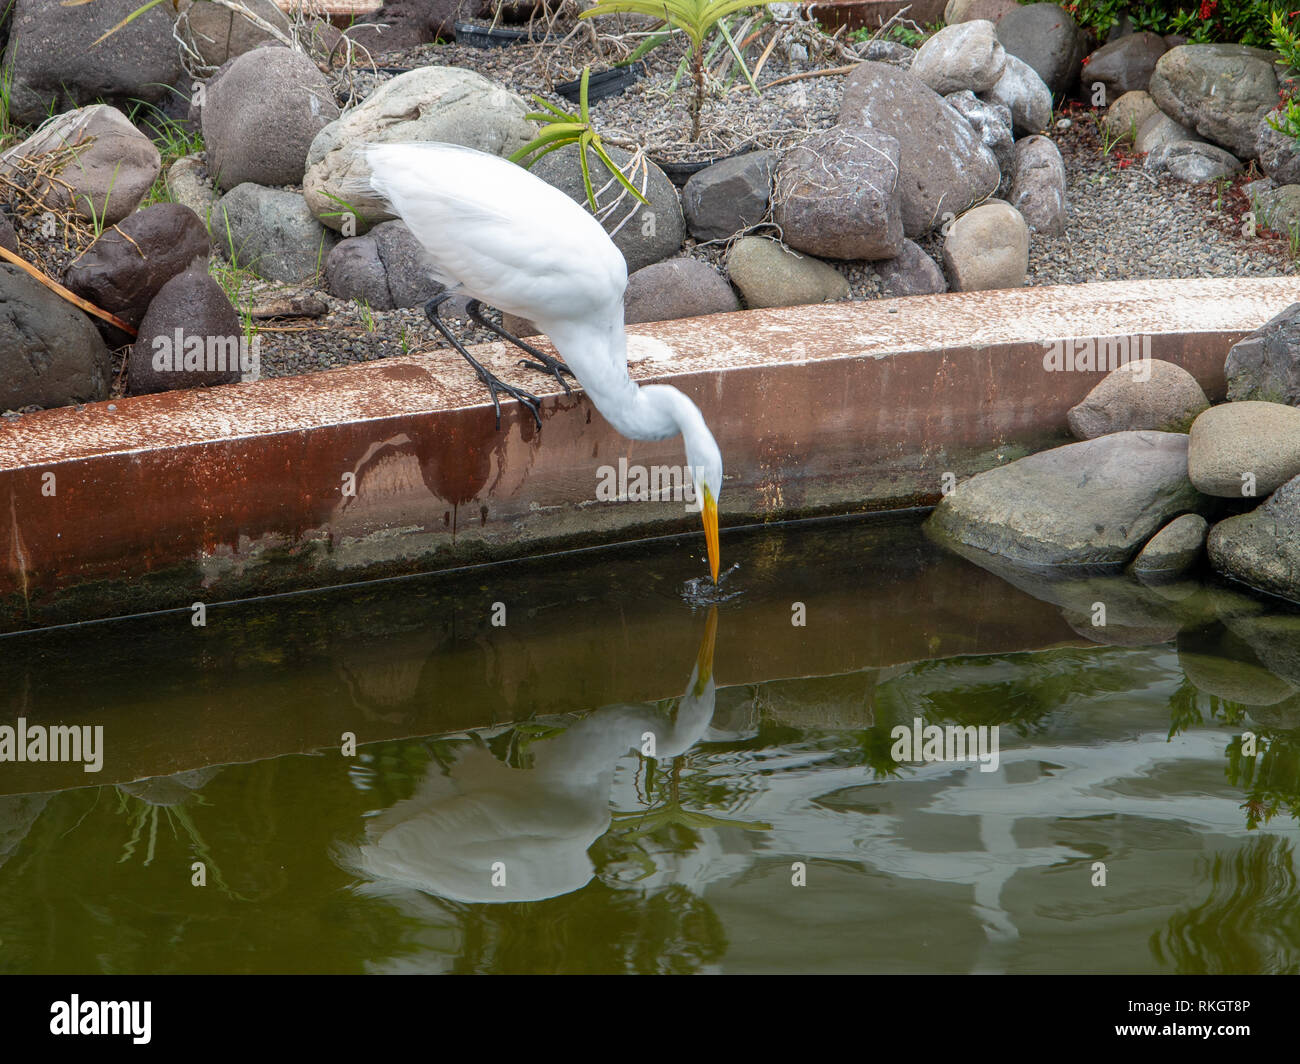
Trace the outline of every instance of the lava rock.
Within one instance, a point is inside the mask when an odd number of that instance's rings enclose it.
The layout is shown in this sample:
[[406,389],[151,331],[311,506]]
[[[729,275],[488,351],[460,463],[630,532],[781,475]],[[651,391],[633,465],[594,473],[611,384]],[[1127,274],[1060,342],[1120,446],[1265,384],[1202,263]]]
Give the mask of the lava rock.
[[821,261],[784,248],[777,241],[759,237],[744,237],[731,247],[727,260],[727,272],[732,283],[736,285],[749,308],[790,306],[821,303],[846,298],[850,295],[850,287],[843,274]]
[[1189,183],[1202,183],[1236,175],[1242,171],[1241,163],[1229,152],[1212,144],[1198,141],[1183,140],[1164,144],[1150,151],[1143,167],[1156,172],[1166,172],[1176,179]]
[[139,0],[98,0],[88,5],[66,6],[54,0],[16,0],[3,65],[11,76],[8,98],[10,120],[19,124],[37,124],[49,115],[94,102],[105,101],[127,105],[135,99],[156,103],[163,100],[184,74],[172,29],[169,5],[154,6],[103,40],[98,39],[142,6]]
[[143,320],[128,361],[128,392],[133,395],[238,382],[241,378],[240,341],[243,335],[238,314],[219,284],[202,268],[192,268],[170,279],[157,294]]
[[[865,126],[895,138],[900,144],[898,186],[904,234],[913,239],[943,225],[945,212],[954,215],[993,193],[1002,179],[994,156],[980,141],[971,124],[919,79],[907,72],[875,62],[860,62],[847,79],[839,117],[840,124]],[[917,130],[925,130],[924,137],[917,136]]]
[[356,207],[358,231],[394,216],[377,194],[368,190],[369,171],[358,150],[366,144],[438,141],[462,145],[505,157],[530,142],[536,129],[525,117],[530,108],[521,98],[476,73],[459,68],[430,66],[404,73],[381,85],[363,102],[323,128],[311,142],[302,191],[316,217],[333,230],[341,230],[344,224],[335,195]]
[[1041,132],[1050,124],[1052,113],[1052,93],[1034,69],[1015,56],[1007,55],[1006,65],[1002,76],[993,87],[980,95],[981,99],[1006,106],[1012,115],[1014,132],[1021,135]]
[[927,40],[917,51],[912,63],[911,72],[941,96],[965,90],[981,92],[991,89],[1004,74],[1007,54],[998,39],[994,23],[986,20],[973,20],[943,27]]
[[1278,102],[1278,84],[1272,52],[1243,45],[1221,43],[1189,45],[1171,49],[1159,59],[1148,89],[1163,113],[1241,158],[1253,157],[1260,121]]
[[629,277],[625,297],[625,324],[673,320],[739,310],[739,300],[727,280],[711,267],[697,260],[680,258],[653,264],[635,272]]
[[941,269],[916,243],[905,239],[898,255],[892,259],[874,263],[873,269],[880,281],[883,295],[891,298],[947,292],[948,288],[947,282]]
[[233,263],[251,270],[262,278],[293,283],[316,277],[338,239],[315,219],[302,196],[295,192],[269,188],[245,182],[226,193],[213,210],[213,231],[219,248]]
[[965,213],[954,222],[944,242],[943,251],[945,269],[953,291],[973,291],[1020,287],[1024,285],[1028,267],[1029,229],[1020,211],[1001,201],[985,204]]
[[939,539],[996,555],[1019,565],[1125,565],[1149,538],[1174,517],[1200,509],[1202,502],[1187,477],[1187,435],[1144,431],[1122,432],[1041,452],[977,475],[961,483],[942,499],[926,525]]
[[324,274],[327,289],[332,294],[340,298],[362,302],[376,310],[392,310],[394,306],[383,263],[379,256],[377,244],[372,233],[342,240],[331,250],[326,262]]
[[1258,590],[1293,600],[1300,600],[1300,476],[1283,483],[1256,511],[1227,519],[1215,525],[1208,536],[1207,551],[1213,568],[1218,572]]
[[849,260],[877,260],[896,257],[904,239],[898,189],[900,143],[893,137],[867,128],[842,124],[813,134],[781,157],[776,173],[772,213],[788,246],[821,257]]
[[692,175],[687,181],[682,191],[682,201],[685,218],[692,236],[701,241],[724,239],[763,221],[767,214],[771,196],[773,176],[777,160],[776,152],[760,150],[718,162]]
[[[686,225],[678,190],[658,166],[647,160],[647,181],[644,194],[649,203],[647,207],[634,200],[615,181],[598,201],[601,207],[623,195],[623,201],[604,222],[607,231],[619,228],[611,237],[626,259],[629,273],[677,255],[686,236]],[[566,193],[574,201],[585,205],[587,201],[577,146],[569,145],[544,156],[531,168],[534,174]],[[626,169],[631,159],[630,154],[618,148],[608,147],[607,151],[615,166]],[[593,176],[603,172],[603,163],[589,150],[587,160]],[[604,184],[593,179],[593,186]]]
[[1137,358],[1113,370],[1078,404],[1069,411],[1067,417],[1071,432],[1077,439],[1091,439],[1118,431],[1141,430],[1185,432],[1200,413],[1209,407],[1209,402],[1197,380],[1180,366],[1160,359]]
[[428,255],[403,221],[391,221],[375,226],[370,235],[374,237],[378,256],[383,266],[387,284],[394,308],[422,307],[445,287],[434,279]]
[[1128,92],[1146,90],[1159,59],[1169,49],[1161,35],[1149,32],[1140,32],[1122,36],[1102,46],[1089,55],[1084,65],[1082,76],[1088,87],[1099,82],[1105,87],[1106,99],[1114,99]]
[[1042,135],[1034,135],[1017,142],[1014,149],[1014,177],[1009,201],[1021,214],[1032,231],[1055,236],[1063,235],[1066,230],[1066,174],[1061,154],[1055,143]]
[[63,282],[74,293],[134,326],[141,322],[150,303],[166,282],[196,262],[206,266],[210,250],[208,234],[202,220],[189,208],[173,203],[158,203],[132,214],[117,226],[105,230],[69,267]]
[[0,411],[20,410],[31,405],[48,408],[105,399],[108,394],[111,372],[111,358],[103,340],[86,315],[12,264],[0,261],[0,306],[3,310],[4,328],[0,329]]
[[340,115],[328,82],[307,55],[285,48],[265,48],[239,56],[209,89],[202,111],[202,130],[207,152],[206,166],[218,185],[225,191],[245,182],[271,186],[300,184],[305,174],[307,152],[318,132]]
[[1208,524],[1205,518],[1197,514],[1184,514],[1167,525],[1149,541],[1136,558],[1132,566],[1133,574],[1144,581],[1155,578],[1166,579],[1181,575],[1193,567],[1200,556],[1206,540]]
[[1225,374],[1228,384],[1227,397],[1231,402],[1257,400],[1300,406],[1300,303],[1294,303],[1230,348],[1225,365]]
[[154,144],[134,127],[121,112],[107,105],[98,104],[63,113],[19,144],[0,155],[0,174],[10,171],[18,158],[39,155],[70,145],[81,145],[74,160],[69,161],[59,173],[60,182],[51,189],[46,200],[55,206],[72,206],[80,216],[107,225],[115,224],[135,210],[148,193],[161,170],[161,158]]
[[1018,7],[1004,15],[997,25],[997,34],[1007,53],[1020,59],[1031,66],[1055,96],[1069,91],[1077,83],[1086,49],[1086,37],[1069,13],[1058,5],[1049,3],[1037,3]]
[[1189,474],[1196,488],[1206,495],[1229,498],[1263,497],[1300,473],[1300,409],[1269,402],[1244,401],[1228,403],[1208,409],[1197,418],[1190,429]]

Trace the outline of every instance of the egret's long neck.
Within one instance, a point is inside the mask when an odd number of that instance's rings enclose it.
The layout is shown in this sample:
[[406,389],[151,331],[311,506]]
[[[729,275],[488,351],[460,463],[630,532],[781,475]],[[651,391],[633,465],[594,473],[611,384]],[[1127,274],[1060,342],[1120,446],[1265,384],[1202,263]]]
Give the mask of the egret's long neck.
[[692,401],[672,386],[655,385],[639,386],[630,379],[626,367],[626,336],[621,321],[597,338],[590,335],[565,335],[565,329],[557,328],[550,334],[555,347],[574,371],[588,396],[600,412],[621,435],[637,440],[658,440],[678,435],[693,438],[704,425],[703,417]]

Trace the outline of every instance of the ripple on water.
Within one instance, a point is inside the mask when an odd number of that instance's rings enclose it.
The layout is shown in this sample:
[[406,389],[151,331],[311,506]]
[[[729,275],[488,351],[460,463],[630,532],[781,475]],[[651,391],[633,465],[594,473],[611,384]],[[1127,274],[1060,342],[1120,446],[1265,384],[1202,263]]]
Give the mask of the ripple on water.
[[706,607],[733,600],[744,594],[744,589],[739,587],[726,588],[729,579],[740,567],[738,562],[720,575],[716,585],[710,578],[700,577],[691,578],[685,581],[682,588],[682,599],[693,607]]

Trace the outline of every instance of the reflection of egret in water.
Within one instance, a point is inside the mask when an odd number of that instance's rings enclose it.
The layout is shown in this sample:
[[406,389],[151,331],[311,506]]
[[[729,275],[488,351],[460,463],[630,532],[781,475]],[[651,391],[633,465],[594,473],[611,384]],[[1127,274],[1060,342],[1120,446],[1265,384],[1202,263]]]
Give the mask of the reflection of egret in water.
[[397,803],[368,822],[365,840],[357,847],[341,847],[339,861],[367,881],[360,889],[376,893],[415,890],[461,902],[511,902],[551,898],[577,890],[591,881],[595,869],[587,850],[611,827],[610,794],[618,761],[631,750],[643,750],[652,739],[656,758],[677,758],[702,738],[712,719],[716,692],[712,669],[717,622],[716,609],[710,613],[691,678],[671,720],[647,705],[614,705],[592,714],[557,735],[530,744],[528,769],[505,765],[484,748],[472,749],[447,773],[432,765],[412,797]]

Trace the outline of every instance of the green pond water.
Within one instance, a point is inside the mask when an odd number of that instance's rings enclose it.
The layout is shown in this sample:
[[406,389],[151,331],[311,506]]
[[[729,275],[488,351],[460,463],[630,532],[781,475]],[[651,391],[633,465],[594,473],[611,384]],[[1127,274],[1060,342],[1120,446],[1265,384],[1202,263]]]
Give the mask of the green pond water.
[[[1123,577],[1059,580],[994,573],[937,548],[910,517],[777,527],[723,537],[729,598],[710,610],[684,599],[683,586],[700,572],[702,541],[664,542],[211,609],[202,628],[188,611],[0,639],[0,724],[103,726],[101,771],[70,764],[0,762],[0,972],[1129,972],[1299,972],[1300,616],[1217,585],[1190,583],[1148,590]],[[997,729],[998,761],[896,761],[893,729],[916,724]]]

